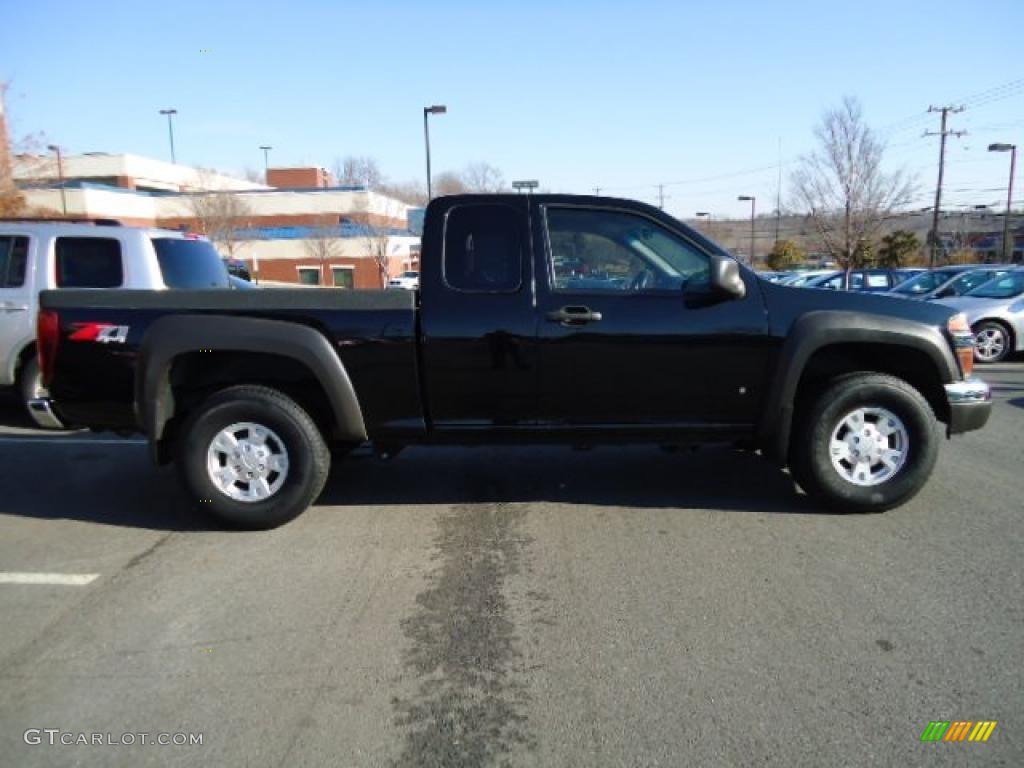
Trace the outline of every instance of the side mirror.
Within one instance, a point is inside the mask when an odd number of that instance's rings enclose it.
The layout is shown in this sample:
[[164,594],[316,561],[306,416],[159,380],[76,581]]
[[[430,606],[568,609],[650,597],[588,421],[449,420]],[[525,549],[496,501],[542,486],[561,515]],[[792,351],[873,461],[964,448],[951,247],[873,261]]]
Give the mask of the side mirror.
[[741,274],[740,268],[737,262],[730,258],[713,253],[710,264],[710,285],[717,292],[732,298],[744,298],[746,291],[746,287]]

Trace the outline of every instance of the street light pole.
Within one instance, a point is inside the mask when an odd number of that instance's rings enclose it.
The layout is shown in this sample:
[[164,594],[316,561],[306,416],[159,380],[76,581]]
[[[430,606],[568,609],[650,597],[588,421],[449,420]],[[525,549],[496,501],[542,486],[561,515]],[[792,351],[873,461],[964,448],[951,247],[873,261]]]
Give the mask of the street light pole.
[[52,151],[56,154],[58,177],[61,191],[62,209],[63,215],[67,217],[67,203],[62,160],[62,155],[60,147],[56,145],[48,145],[48,150]]
[[268,180],[269,162],[268,155],[269,151],[273,149],[273,147],[269,145],[262,145],[258,148],[263,151],[264,156],[265,174],[264,179],[266,184],[268,183],[267,178]]
[[1010,169],[1007,193],[1007,204],[1004,218],[1003,237],[1003,253],[1005,262],[1010,263],[1013,259],[1013,242],[1010,238],[1009,220],[1011,216],[1016,157],[1016,145],[1004,143],[989,144],[988,150],[1000,152],[1010,151],[1011,155]]
[[751,225],[750,240],[750,252],[748,264],[752,267],[754,263],[755,231],[755,215],[756,197],[754,196],[742,195],[737,198],[738,201],[749,201],[751,204],[751,216],[750,221]]
[[176,164],[176,160],[172,119],[173,115],[177,114],[177,110],[173,108],[163,109],[159,111],[161,115],[167,115],[169,138],[172,164]]
[[429,114],[446,114],[446,105],[434,105],[429,107],[425,107],[423,111],[426,154],[427,192],[428,204],[432,198],[431,160],[430,153],[429,124]]

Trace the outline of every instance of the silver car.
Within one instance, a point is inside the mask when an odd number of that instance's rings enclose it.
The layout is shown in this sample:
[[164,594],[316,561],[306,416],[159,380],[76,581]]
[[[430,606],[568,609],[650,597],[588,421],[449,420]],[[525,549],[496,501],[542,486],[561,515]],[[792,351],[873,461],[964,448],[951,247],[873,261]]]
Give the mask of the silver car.
[[975,359],[981,363],[994,363],[1004,359],[1013,351],[1024,351],[1024,268],[1018,268],[992,279],[957,298],[945,299],[938,302],[964,313],[975,335]]

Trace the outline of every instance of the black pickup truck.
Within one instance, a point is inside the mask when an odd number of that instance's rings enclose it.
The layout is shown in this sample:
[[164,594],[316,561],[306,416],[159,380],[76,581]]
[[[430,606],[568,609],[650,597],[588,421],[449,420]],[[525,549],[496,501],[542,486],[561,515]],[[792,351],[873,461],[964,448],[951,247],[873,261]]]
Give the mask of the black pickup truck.
[[145,433],[157,463],[175,461],[197,506],[245,528],[268,528],[291,520],[314,502],[326,482],[331,457],[368,441],[389,456],[409,444],[558,443],[573,445],[648,443],[670,446],[716,443],[756,450],[790,471],[798,484],[832,509],[878,511],[906,502],[924,485],[935,464],[942,422],[947,435],[982,428],[990,414],[989,387],[972,377],[971,332],[962,315],[932,304],[869,295],[778,286],[761,280],[707,238],[653,207],[622,199],[556,195],[447,196],[433,201],[425,214],[420,291],[271,290],[240,292],[59,291],[42,293],[37,346],[49,396],[32,405],[51,425]]

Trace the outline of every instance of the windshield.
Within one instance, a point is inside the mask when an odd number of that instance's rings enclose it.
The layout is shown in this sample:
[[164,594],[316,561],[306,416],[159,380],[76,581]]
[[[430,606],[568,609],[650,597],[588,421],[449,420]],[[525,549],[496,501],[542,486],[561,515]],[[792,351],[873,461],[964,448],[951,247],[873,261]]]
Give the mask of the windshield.
[[991,280],[968,292],[967,296],[983,298],[1012,298],[1024,293],[1024,271],[1016,271]]
[[165,284],[168,288],[187,289],[229,288],[227,269],[213,245],[207,241],[175,238],[152,238]]
[[953,289],[956,294],[961,295],[966,293],[990,280],[995,277],[1006,273],[1006,271],[981,270],[981,271],[967,273],[959,277],[951,282],[949,287]]
[[925,272],[907,280],[895,288],[894,292],[914,295],[927,293],[935,289],[957,274],[956,271],[948,270],[934,270],[936,271]]

